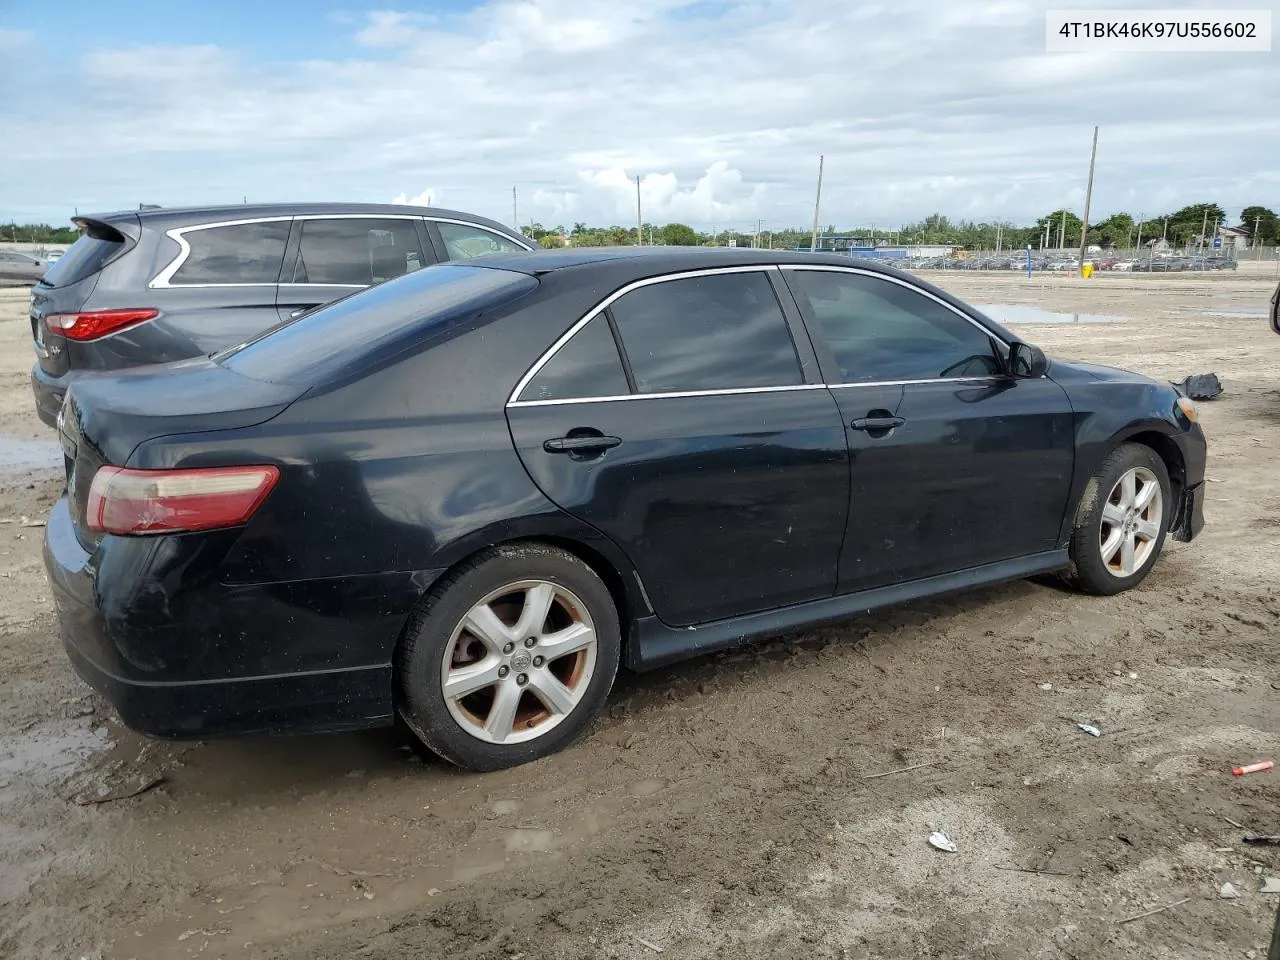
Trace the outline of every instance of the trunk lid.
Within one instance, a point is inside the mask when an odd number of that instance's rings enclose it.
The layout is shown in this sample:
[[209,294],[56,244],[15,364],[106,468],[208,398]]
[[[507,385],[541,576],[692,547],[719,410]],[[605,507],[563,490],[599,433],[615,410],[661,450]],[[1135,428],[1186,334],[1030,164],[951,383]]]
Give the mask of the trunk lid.
[[78,538],[88,550],[96,546],[101,536],[86,529],[85,516],[88,494],[95,472],[104,465],[127,466],[132,452],[145,441],[175,434],[222,431],[254,426],[272,419],[306,391],[306,386],[269,383],[244,377],[208,359],[201,359],[80,377],[71,386],[58,420],[59,441],[62,448],[71,512]]

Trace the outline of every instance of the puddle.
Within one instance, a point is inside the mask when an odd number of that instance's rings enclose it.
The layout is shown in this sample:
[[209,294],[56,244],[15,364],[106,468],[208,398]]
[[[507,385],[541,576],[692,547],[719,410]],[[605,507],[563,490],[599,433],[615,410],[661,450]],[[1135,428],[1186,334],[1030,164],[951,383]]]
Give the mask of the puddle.
[[1129,318],[1119,315],[1052,312],[1035,306],[1019,304],[977,304],[976,308],[1001,324],[1067,323],[1093,323],[1122,322]]
[[0,738],[0,785],[7,785],[16,781],[45,785],[63,780],[68,775],[88,768],[88,760],[107,750],[112,745],[106,726],[97,725],[91,728],[73,728],[51,734],[34,730],[28,733]]
[[1188,308],[1187,312],[1192,312],[1212,317],[1231,318],[1267,319],[1268,313],[1263,310],[1237,309],[1193,310]]
[[0,473],[11,473],[29,469],[44,468],[57,469],[63,465],[63,455],[58,443],[53,440],[34,440],[0,436]]

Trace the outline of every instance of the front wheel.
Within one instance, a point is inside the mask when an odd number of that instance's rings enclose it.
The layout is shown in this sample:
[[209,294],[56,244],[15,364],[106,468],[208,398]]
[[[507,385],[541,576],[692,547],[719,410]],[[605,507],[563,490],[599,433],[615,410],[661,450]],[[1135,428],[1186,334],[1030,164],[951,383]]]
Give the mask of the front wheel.
[[1165,464],[1153,450],[1140,444],[1123,444],[1107,457],[1089,483],[1079,507],[1069,546],[1073,569],[1070,579],[1079,589],[1092,594],[1111,595],[1133,588],[1148,575],[1162,549],[1173,504],[1170,482]]
[[432,751],[462,768],[485,771],[518,765],[560,750],[579,734],[603,706],[616,674],[621,649],[618,615],[609,590],[591,568],[573,555],[545,545],[530,543],[498,547],[463,565],[437,585],[409,626],[396,660],[397,706],[404,723]]

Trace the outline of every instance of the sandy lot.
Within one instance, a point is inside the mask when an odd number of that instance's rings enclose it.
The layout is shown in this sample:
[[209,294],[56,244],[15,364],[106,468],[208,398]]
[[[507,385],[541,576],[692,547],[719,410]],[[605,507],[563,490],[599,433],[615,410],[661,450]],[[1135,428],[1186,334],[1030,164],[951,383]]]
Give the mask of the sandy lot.
[[[1280,849],[1243,846],[1244,833],[1280,833],[1280,772],[1233,779],[1233,764],[1280,757],[1280,486],[1280,342],[1262,315],[1276,280],[1260,275],[1048,277],[949,275],[935,279],[975,303],[1032,304],[1052,311],[1124,315],[1123,322],[1022,325],[1019,332],[1057,355],[1131,367],[1163,379],[1216,370],[1228,392],[1201,410],[1211,447],[1206,531],[1193,545],[1173,544],[1140,590],[1112,599],[1081,598],[1047,583],[1022,582],[895,611],[620,682],[605,716],[568,752],[513,771],[476,777],[418,760],[390,732],[175,745],[146,741],[124,730],[72,674],[60,649],[40,559],[39,520],[61,490],[52,435],[35,420],[25,374],[32,359],[23,291],[0,291],[0,956],[8,958],[652,958],[774,957],[1219,958],[1264,951],[1278,897],[1259,893],[1263,877],[1280,875]],[[955,837],[958,854],[935,852],[925,840],[938,827]],[[128,793],[160,776],[164,782],[135,797],[84,806],[80,801]],[[873,780],[866,775],[936,761],[935,765]],[[1181,900],[1168,911],[1125,924],[1119,920]],[[1101,726],[1100,740],[1079,732],[1077,719]],[[1220,899],[1223,882],[1240,888],[1240,899]]]

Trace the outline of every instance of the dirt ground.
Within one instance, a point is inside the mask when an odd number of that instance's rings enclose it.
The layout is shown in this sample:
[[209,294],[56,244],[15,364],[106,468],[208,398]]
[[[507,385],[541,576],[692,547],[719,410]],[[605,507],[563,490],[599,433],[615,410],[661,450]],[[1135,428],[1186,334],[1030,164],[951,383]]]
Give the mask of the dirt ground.
[[[35,420],[26,376],[32,357],[24,291],[0,291],[0,867],[0,957],[24,958],[636,958],[1215,958],[1264,954],[1278,897],[1259,892],[1265,877],[1280,876],[1280,848],[1244,846],[1245,833],[1280,834],[1280,771],[1234,779],[1232,765],[1280,757],[1280,485],[1280,342],[1262,317],[1276,279],[1260,275],[1046,277],[952,274],[933,278],[972,302],[1124,316],[1115,322],[1020,325],[1020,333],[1057,355],[1135,368],[1162,379],[1215,370],[1227,393],[1200,408],[1210,443],[1207,529],[1192,545],[1172,544],[1141,589],[1110,600],[1077,596],[1049,583],[1022,582],[922,604],[619,682],[605,715],[566,753],[509,772],[472,776],[417,759],[391,732],[188,744],[151,743],[124,730],[73,675],[60,649],[40,557],[40,520],[61,489],[52,435]],[[925,842],[935,828],[953,836],[959,853],[940,853]],[[1097,723],[1101,738],[1085,736],[1075,722]],[[867,775],[930,763],[887,778]],[[1219,897],[1229,881],[1240,898]]]

